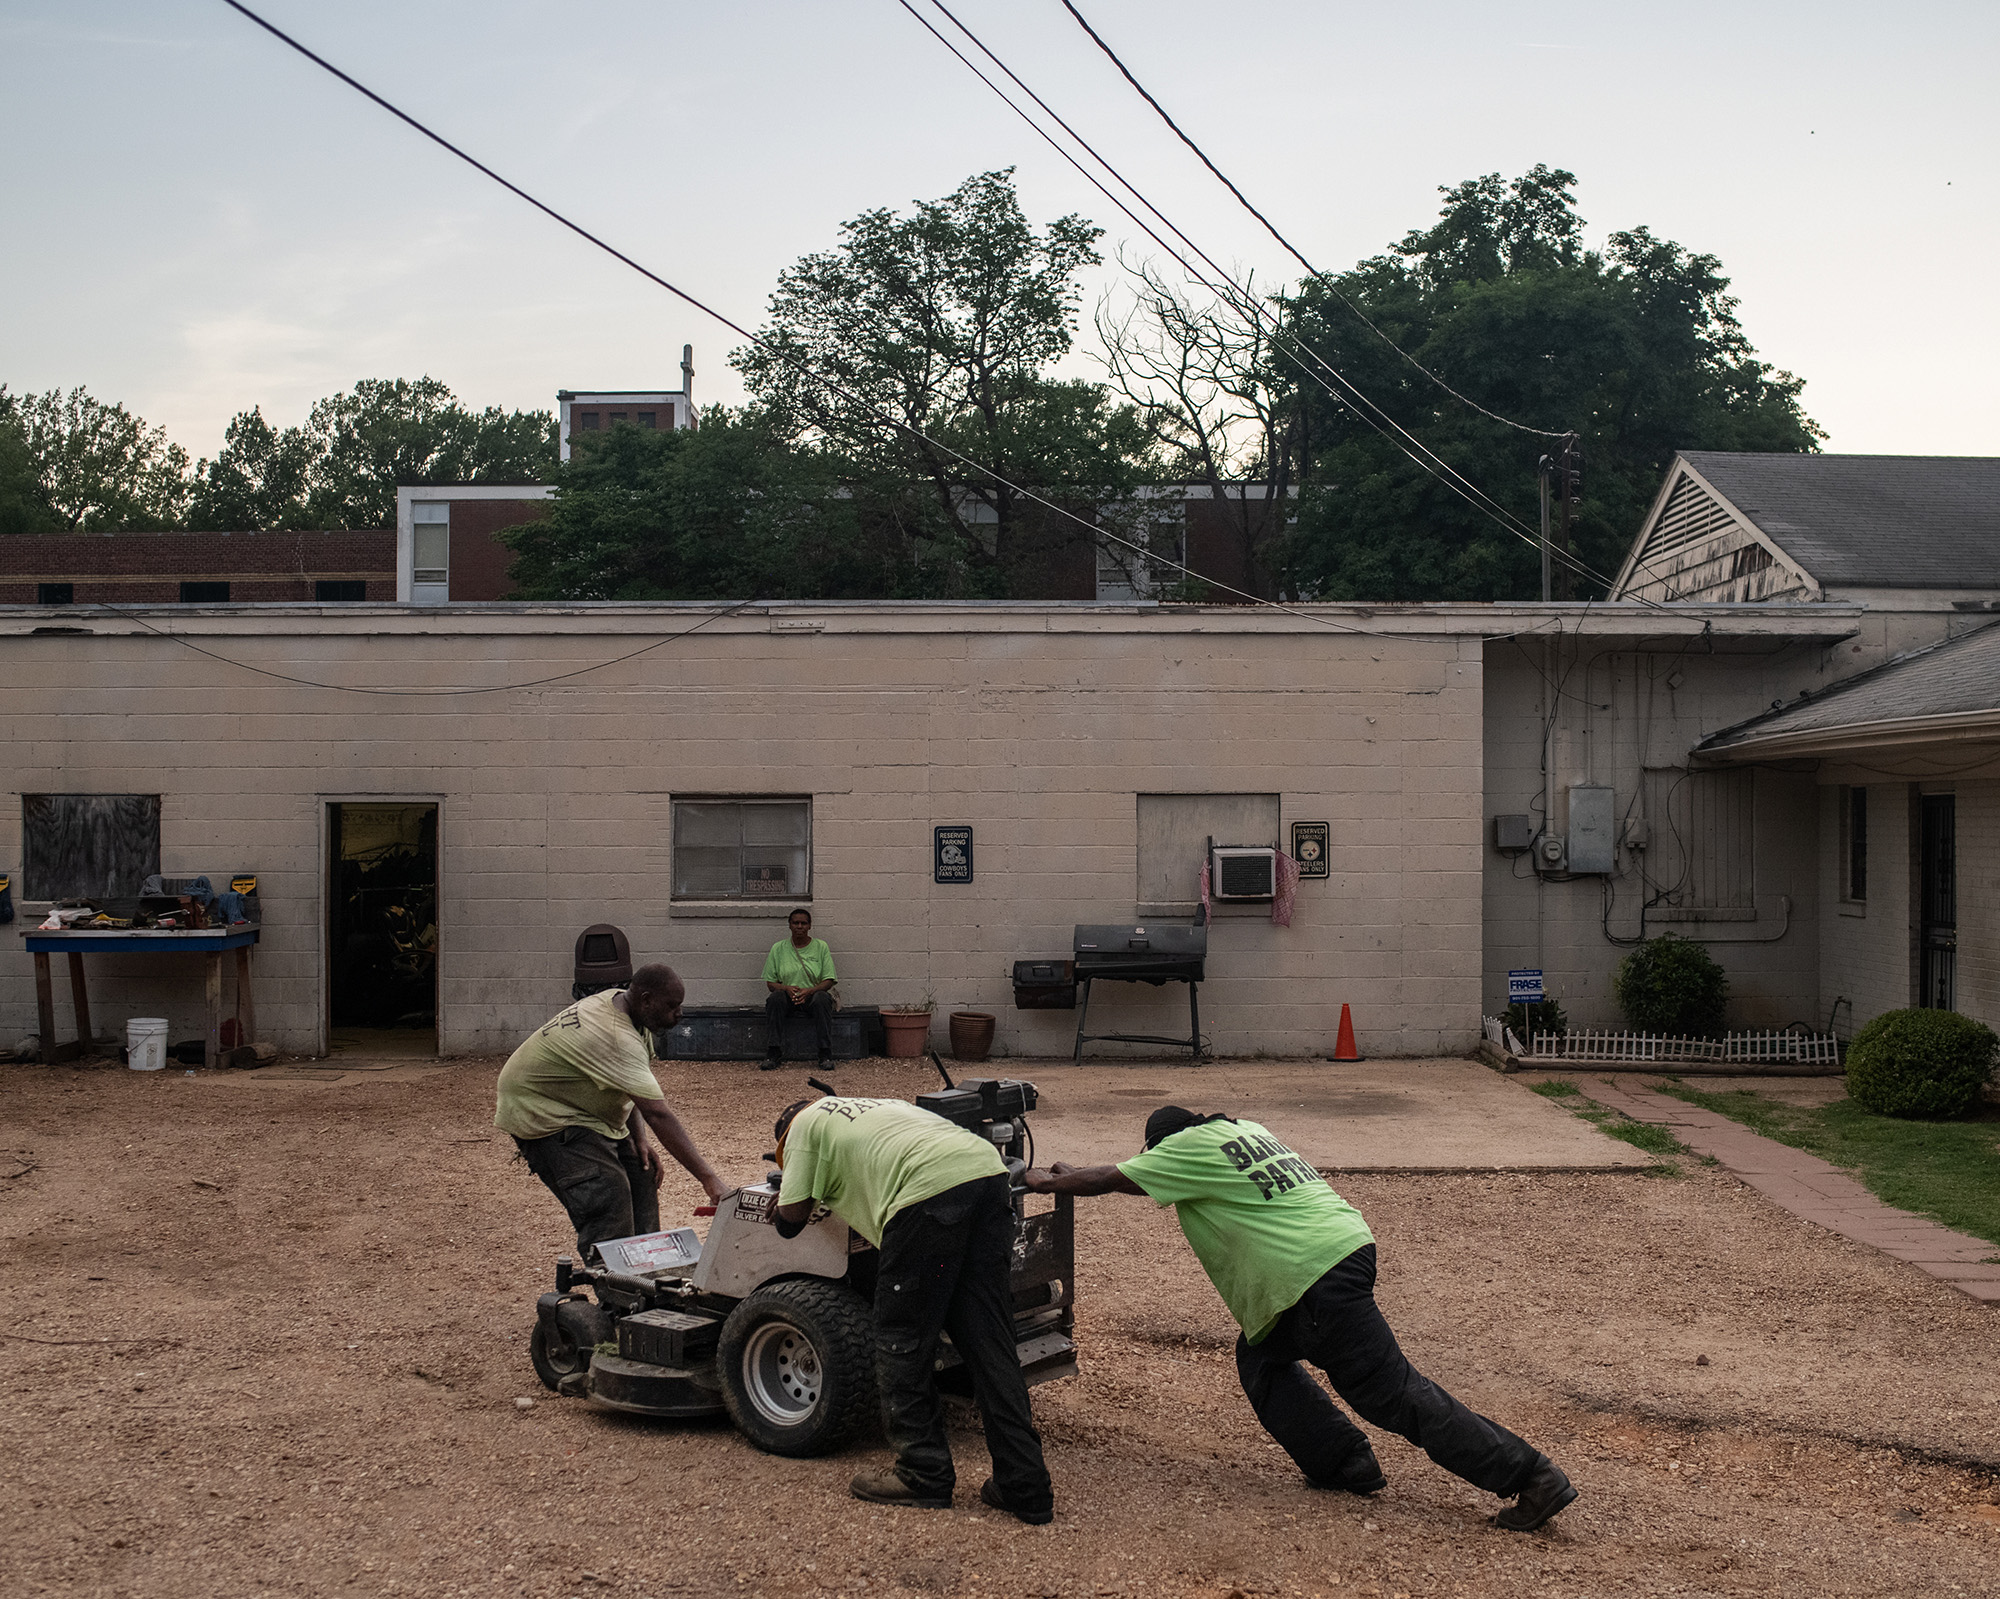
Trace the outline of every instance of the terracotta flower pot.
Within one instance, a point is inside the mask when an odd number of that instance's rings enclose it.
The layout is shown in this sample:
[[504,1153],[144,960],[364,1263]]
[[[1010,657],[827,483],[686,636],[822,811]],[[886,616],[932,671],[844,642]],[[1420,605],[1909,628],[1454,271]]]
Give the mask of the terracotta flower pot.
[[926,1011],[883,1008],[880,1013],[886,1035],[885,1050],[889,1058],[913,1058],[923,1055],[928,1042],[932,1014]]
[[949,1031],[952,1056],[960,1061],[977,1062],[986,1060],[994,1038],[996,1018],[993,1014],[970,1011],[953,1011],[949,1018]]

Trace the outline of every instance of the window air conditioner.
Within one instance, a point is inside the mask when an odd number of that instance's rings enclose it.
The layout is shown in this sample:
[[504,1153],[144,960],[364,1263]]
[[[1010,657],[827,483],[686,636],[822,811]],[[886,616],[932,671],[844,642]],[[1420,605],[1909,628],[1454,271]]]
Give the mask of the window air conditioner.
[[1276,888],[1276,851],[1274,847],[1212,846],[1210,853],[1210,892],[1213,900],[1233,902],[1273,900]]

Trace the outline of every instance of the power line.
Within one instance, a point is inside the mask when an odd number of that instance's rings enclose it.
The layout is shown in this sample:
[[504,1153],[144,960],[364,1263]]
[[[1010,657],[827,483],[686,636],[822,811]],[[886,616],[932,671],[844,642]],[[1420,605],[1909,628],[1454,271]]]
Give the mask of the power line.
[[[1012,483],[996,471],[931,437],[804,365],[788,353],[645,266],[509,180],[237,0],[224,0],[225,4],[311,62],[565,228],[759,348],[766,350],[804,377],[853,404],[880,423],[923,442],[961,464],[1084,529],[1134,551],[1151,562],[1257,606],[1347,634],[1368,637],[1385,636],[1378,630],[1349,624],[1256,595],[1198,573],[1184,563],[1161,556],[1134,541],[1084,520],[1063,506]],[[176,640],[219,661],[304,686],[338,689],[344,685],[319,684],[234,661],[182,639]],[[1497,640],[1541,629],[1537,626],[1490,635]],[[613,661],[559,676],[569,677],[617,663]],[[658,644],[617,659],[630,659]],[[743,601],[731,611],[759,602]],[[509,688],[538,686],[532,682]]]
[[96,608],[107,610],[210,659],[273,679],[305,687],[360,694],[400,697],[429,697],[508,692],[544,686],[596,672],[652,652],[762,602],[746,599],[709,615],[689,627],[607,661],[525,682],[478,687],[433,688],[386,688],[322,682],[301,678],[228,657],[199,645],[183,635],[153,625],[142,616],[106,601],[92,602]]
[[[940,0],[930,3],[1165,228],[1230,288],[1228,295],[1203,278],[1172,245],[1168,243],[1045,130],[905,0],[897,2],[1115,206],[1175,260],[1191,278],[1236,307],[1240,313],[1264,326],[1268,316],[1254,295],[1196,243],[1024,81]],[[1540,539],[1498,501],[1484,492],[1400,424],[1305,342],[1287,337],[1280,323],[1273,322],[1265,335],[1306,375],[1350,411],[1357,400],[1406,442],[1396,446],[1431,475],[1455,480],[1462,498],[1539,549]],[[1585,571],[1565,552],[1563,559],[1575,571],[1605,583],[1603,574]],[[1388,432],[1360,411],[1356,417],[1388,438]],[[1348,399],[1333,391],[1327,377],[1347,391]],[[1429,458],[1430,466],[1413,451]]]
[[1523,432],[1546,438],[1564,438],[1562,431],[1540,429],[1502,416],[1461,393],[1395,342],[1340,290],[1334,279],[1316,268],[1240,190],[1191,136],[1187,134],[1088,21],[1071,0],[1061,0],[1067,11],[1121,74],[1171,130],[1234,197],[1299,264],[1370,331],[1453,398],[1490,419]]
[[222,0],[230,8],[453,155],[567,229],[788,366],[803,377],[863,410],[878,422],[909,435],[1008,490],[1084,528],[1087,532],[1127,547],[1151,561],[1248,602],[1291,614],[1341,632],[1375,637],[1372,631],[1295,609],[1203,575],[1075,514],[1065,507],[1011,481],[992,468],[935,439],[796,360],[790,354],[658,274],[506,178],[404,110],[371,89],[238,0]]
[[[1507,508],[1461,474],[1304,343],[1288,336],[1280,324],[1272,324],[1254,295],[1201,248],[1028,85],[940,0],[931,0],[932,5],[1142,206],[1228,286],[1228,294],[1206,279],[1184,257],[1005,92],[907,0],[897,2],[1035,132],[1187,272],[1189,276],[1265,329],[1265,335],[1310,379],[1430,475],[1517,538],[1539,550],[1543,540]],[[1611,588],[1615,580],[1564,550],[1550,549],[1551,556],[1570,571]],[[1349,400],[1330,387],[1327,377],[1347,391]],[[1354,409],[1354,400],[1381,420]]]

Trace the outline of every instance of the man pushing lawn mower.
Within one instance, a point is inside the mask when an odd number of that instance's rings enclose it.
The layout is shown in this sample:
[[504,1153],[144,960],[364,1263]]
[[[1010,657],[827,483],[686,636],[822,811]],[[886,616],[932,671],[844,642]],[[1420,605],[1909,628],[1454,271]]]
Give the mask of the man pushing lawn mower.
[[782,1184],[770,1216],[783,1236],[794,1237],[821,1203],[880,1250],[875,1290],[876,1366],[886,1434],[898,1457],[892,1470],[856,1475],[850,1488],[856,1497],[877,1504],[949,1509],[956,1480],[935,1372],[940,1332],[947,1332],[971,1376],[995,1472],[979,1492],[982,1502],[1036,1525],[1052,1521],[1052,1492],[1017,1350],[1010,1285],[1015,1227],[1008,1169],[992,1142],[904,1100],[831,1096],[790,1106],[775,1125]]
[[1367,1495],[1387,1486],[1370,1444],[1303,1368],[1302,1360],[1324,1369],[1336,1391],[1363,1419],[1415,1443],[1440,1465],[1490,1493],[1515,1500],[1493,1518],[1503,1529],[1527,1531],[1540,1527],[1575,1499],[1576,1491],[1555,1463],[1508,1430],[1467,1408],[1411,1367],[1373,1299],[1377,1252],[1366,1222],[1313,1169],[1256,1123],[1164,1106],[1147,1118],[1143,1153],[1123,1163],[1079,1169],[1059,1162],[1023,1177],[1030,1191],[1087,1195],[1122,1191],[1174,1205],[1184,1234],[1241,1330],[1236,1348],[1239,1377],[1259,1420],[1315,1486]]

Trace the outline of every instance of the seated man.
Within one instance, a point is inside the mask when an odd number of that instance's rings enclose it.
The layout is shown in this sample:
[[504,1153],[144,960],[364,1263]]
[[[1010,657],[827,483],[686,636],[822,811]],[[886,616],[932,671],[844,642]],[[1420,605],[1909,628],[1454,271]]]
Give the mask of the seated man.
[[1304,1361],[1325,1370],[1335,1391],[1365,1420],[1417,1444],[1438,1464],[1488,1492],[1516,1500],[1492,1518],[1503,1529],[1527,1531],[1539,1527],[1577,1497],[1566,1476],[1548,1457],[1503,1427],[1472,1411],[1411,1366],[1375,1302],[1376,1248],[1365,1221],[1307,1164],[1256,1123],[1169,1106],[1155,1110],[1146,1122],[1143,1153],[1120,1164],[1077,1169],[1061,1163],[1025,1174],[1031,1191],[1076,1194],[1131,1193],[1172,1205],[1198,1260],[1242,1329],[1235,1347],[1239,1378],[1259,1421],[1316,1487],[1367,1495],[1387,1486],[1370,1443],[1302,1367]]
[[586,1258],[595,1243],[659,1230],[658,1189],[663,1173],[658,1150],[647,1136],[647,1126],[714,1201],[731,1190],[699,1153],[683,1125],[668,1106],[650,1069],[649,1031],[663,1031],[677,1022],[684,999],[684,985],[670,968],[656,963],[637,969],[628,988],[602,990],[570,1005],[514,1051],[498,1078],[495,1126],[513,1137],[526,1163],[564,1206],[576,1230],[578,1253]]
[[832,1066],[832,1019],[835,1006],[833,991],[838,980],[830,950],[825,941],[812,937],[812,912],[800,907],[788,917],[789,935],[772,946],[762,973],[768,992],[766,1007],[768,1030],[767,1056],[761,1070],[777,1070],[783,1063],[785,1029],[790,1018],[797,1013],[810,1017],[816,1032],[818,1066],[824,1069]]
[[1010,1282],[1015,1227],[1006,1167],[990,1142],[908,1102],[895,1099],[828,1097],[787,1108],[776,1124],[778,1161],[783,1175],[777,1203],[767,1214],[784,1237],[796,1236],[820,1202],[880,1250],[875,1297],[877,1376],[887,1439],[897,1454],[892,1470],[856,1475],[850,1489],[856,1498],[887,1505],[950,1509],[956,1478],[935,1371],[941,1333],[948,1333],[971,1378],[995,1474],[980,1488],[980,1501],[1036,1525],[1052,1521],[1052,1491],[1015,1342]]

